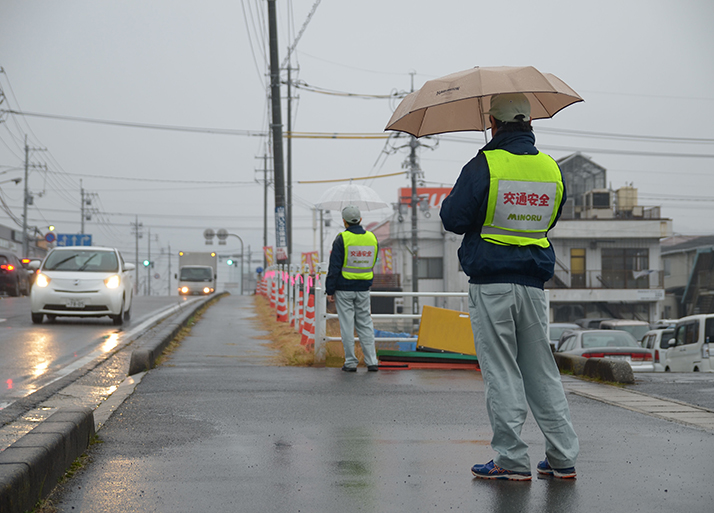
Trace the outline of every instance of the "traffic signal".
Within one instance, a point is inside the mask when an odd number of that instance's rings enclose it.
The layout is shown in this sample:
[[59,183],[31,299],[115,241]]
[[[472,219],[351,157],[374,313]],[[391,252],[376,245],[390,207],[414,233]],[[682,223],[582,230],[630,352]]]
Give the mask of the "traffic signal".
[[234,262],[232,259],[228,259],[226,262],[227,265],[229,266],[233,266]]
[[147,259],[148,260],[144,260],[143,263],[144,267],[149,267],[151,265],[151,261]]

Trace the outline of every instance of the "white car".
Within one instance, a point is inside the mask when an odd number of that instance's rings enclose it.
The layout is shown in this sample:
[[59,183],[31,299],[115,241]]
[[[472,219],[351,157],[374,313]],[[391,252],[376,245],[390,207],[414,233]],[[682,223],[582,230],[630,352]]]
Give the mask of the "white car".
[[45,315],[51,322],[60,316],[89,317],[109,316],[115,325],[121,325],[125,320],[129,320],[133,294],[133,278],[134,264],[125,263],[119,251],[113,248],[76,246],[78,247],[55,247],[43,261],[31,290],[31,311],[32,323],[41,324]]
[[642,346],[647,349],[651,350],[653,359],[654,369],[655,372],[665,372],[667,351],[669,347],[669,342],[674,336],[674,328],[668,328],[666,329],[660,329],[652,330],[646,333],[642,340]]
[[714,372],[714,351],[710,350],[710,341],[714,341],[714,314],[696,314],[679,319],[674,330],[673,342],[667,351],[665,366],[665,371],[678,372]]

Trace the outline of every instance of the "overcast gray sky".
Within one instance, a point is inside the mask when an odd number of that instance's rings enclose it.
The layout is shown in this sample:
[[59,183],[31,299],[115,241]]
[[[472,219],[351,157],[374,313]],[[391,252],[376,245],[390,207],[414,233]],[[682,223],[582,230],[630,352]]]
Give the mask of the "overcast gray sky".
[[[0,0],[0,85],[5,96],[0,108],[50,115],[150,125],[230,130],[230,134],[187,132],[33,117],[0,116],[0,188],[7,207],[17,219],[22,217],[22,185],[1,182],[22,175],[24,134],[33,148],[31,163],[48,165],[48,171],[31,170],[29,184],[35,200],[28,217],[31,226],[56,225],[59,233],[79,233],[80,180],[99,212],[84,227],[97,244],[117,246],[132,260],[135,246],[130,226],[136,215],[144,228],[140,259],[146,257],[148,228],[152,231],[151,251],[204,250],[203,230],[224,228],[241,236],[254,252],[262,247],[263,206],[262,157],[269,148],[261,133],[268,131],[267,1],[263,0],[138,0],[108,1]],[[534,123],[539,148],[557,159],[579,150],[606,168],[613,189],[631,183],[639,189],[639,204],[660,207],[678,234],[711,234],[714,203],[714,3],[709,0],[661,0],[576,2],[551,0],[498,2],[398,0],[324,1],[319,3],[292,56],[292,77],[314,89],[294,89],[293,130],[301,132],[381,133],[395,106],[395,100],[318,93],[313,90],[380,96],[420,86],[429,79],[477,66],[530,65],[559,76],[586,99],[552,118]],[[294,253],[316,249],[312,208],[329,184],[300,184],[296,182],[380,175],[401,172],[406,150],[389,153],[384,139],[298,139],[293,141]],[[483,133],[464,133],[441,140],[435,150],[421,150],[421,165],[427,185],[452,185],[460,170],[484,142]],[[281,62],[317,1],[313,0],[277,0]],[[396,202],[399,188],[410,186],[406,175],[359,182],[373,187],[386,202]],[[389,210],[364,214],[367,222],[381,219]],[[237,239],[230,239],[221,252],[239,251]],[[0,223],[17,228],[6,211],[0,211]],[[275,245],[272,215],[269,220],[269,245]],[[622,135],[662,138],[637,140]],[[269,211],[274,209],[271,189]]]

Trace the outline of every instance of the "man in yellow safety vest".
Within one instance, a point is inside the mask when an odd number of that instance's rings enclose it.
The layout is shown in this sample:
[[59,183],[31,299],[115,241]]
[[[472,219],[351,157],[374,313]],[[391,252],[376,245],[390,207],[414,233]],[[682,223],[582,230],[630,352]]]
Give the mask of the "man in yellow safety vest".
[[537,465],[538,473],[559,478],[576,478],[575,462],[579,452],[579,443],[570,418],[569,408],[548,340],[548,319],[544,285],[554,274],[555,253],[546,235],[556,223],[566,199],[566,193],[560,169],[553,159],[537,150],[531,124],[531,107],[527,97],[519,92],[492,96],[489,113],[493,137],[463,169],[449,196],[443,201],[440,214],[445,230],[464,235],[458,254],[463,271],[469,276],[469,308],[477,355],[486,387],[486,405],[493,432],[491,445],[497,454],[491,462],[472,466],[472,474],[479,479],[531,480],[531,470],[527,443],[520,437],[529,407],[545,437],[546,458]]
[[333,243],[325,289],[329,301],[335,302],[340,326],[341,336],[346,360],[341,370],[348,372],[356,372],[358,363],[355,353],[355,343],[354,334],[356,329],[362,349],[365,363],[369,372],[378,372],[378,363],[375,346],[373,324],[371,314],[369,291],[374,277],[373,270],[379,249],[376,236],[361,226],[361,214],[358,207],[351,205],[342,209],[342,216],[346,230],[339,234]]

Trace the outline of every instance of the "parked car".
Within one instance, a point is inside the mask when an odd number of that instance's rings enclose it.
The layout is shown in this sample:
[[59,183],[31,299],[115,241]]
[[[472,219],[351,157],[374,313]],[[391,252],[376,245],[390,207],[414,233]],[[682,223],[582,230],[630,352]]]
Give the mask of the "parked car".
[[641,343],[643,337],[650,329],[649,323],[643,321],[623,319],[612,319],[610,320],[601,321],[599,329],[609,329],[625,331],[631,334],[638,343]]
[[649,349],[652,353],[654,368],[654,372],[664,372],[666,359],[667,350],[669,347],[669,341],[674,337],[674,328],[669,328],[667,329],[658,329],[652,330],[646,333],[642,340],[642,347]]
[[31,291],[31,315],[33,323],[42,323],[45,314],[50,322],[61,316],[94,317],[109,316],[115,325],[121,325],[125,320],[129,321],[133,295],[133,280],[132,273],[135,269],[135,264],[125,263],[119,251],[112,247],[57,247],[50,252],[41,265],[34,285]]
[[627,361],[635,372],[652,372],[654,368],[652,361],[652,355],[650,351],[641,347],[635,339],[628,332],[617,330],[581,330],[564,334],[557,350],[558,353],[571,354],[591,358],[606,358]]
[[30,285],[27,273],[17,256],[10,252],[1,251],[0,254],[0,289],[6,294],[10,296],[16,297],[29,294]]
[[553,350],[557,349],[558,343],[564,333],[565,332],[580,329],[582,328],[578,325],[573,323],[549,323],[549,339],[551,346]]
[[714,371],[714,356],[710,347],[710,340],[714,340],[714,314],[702,314],[684,317],[679,320],[674,330],[673,342],[671,343],[666,355],[665,371],[682,372],[707,372]]

